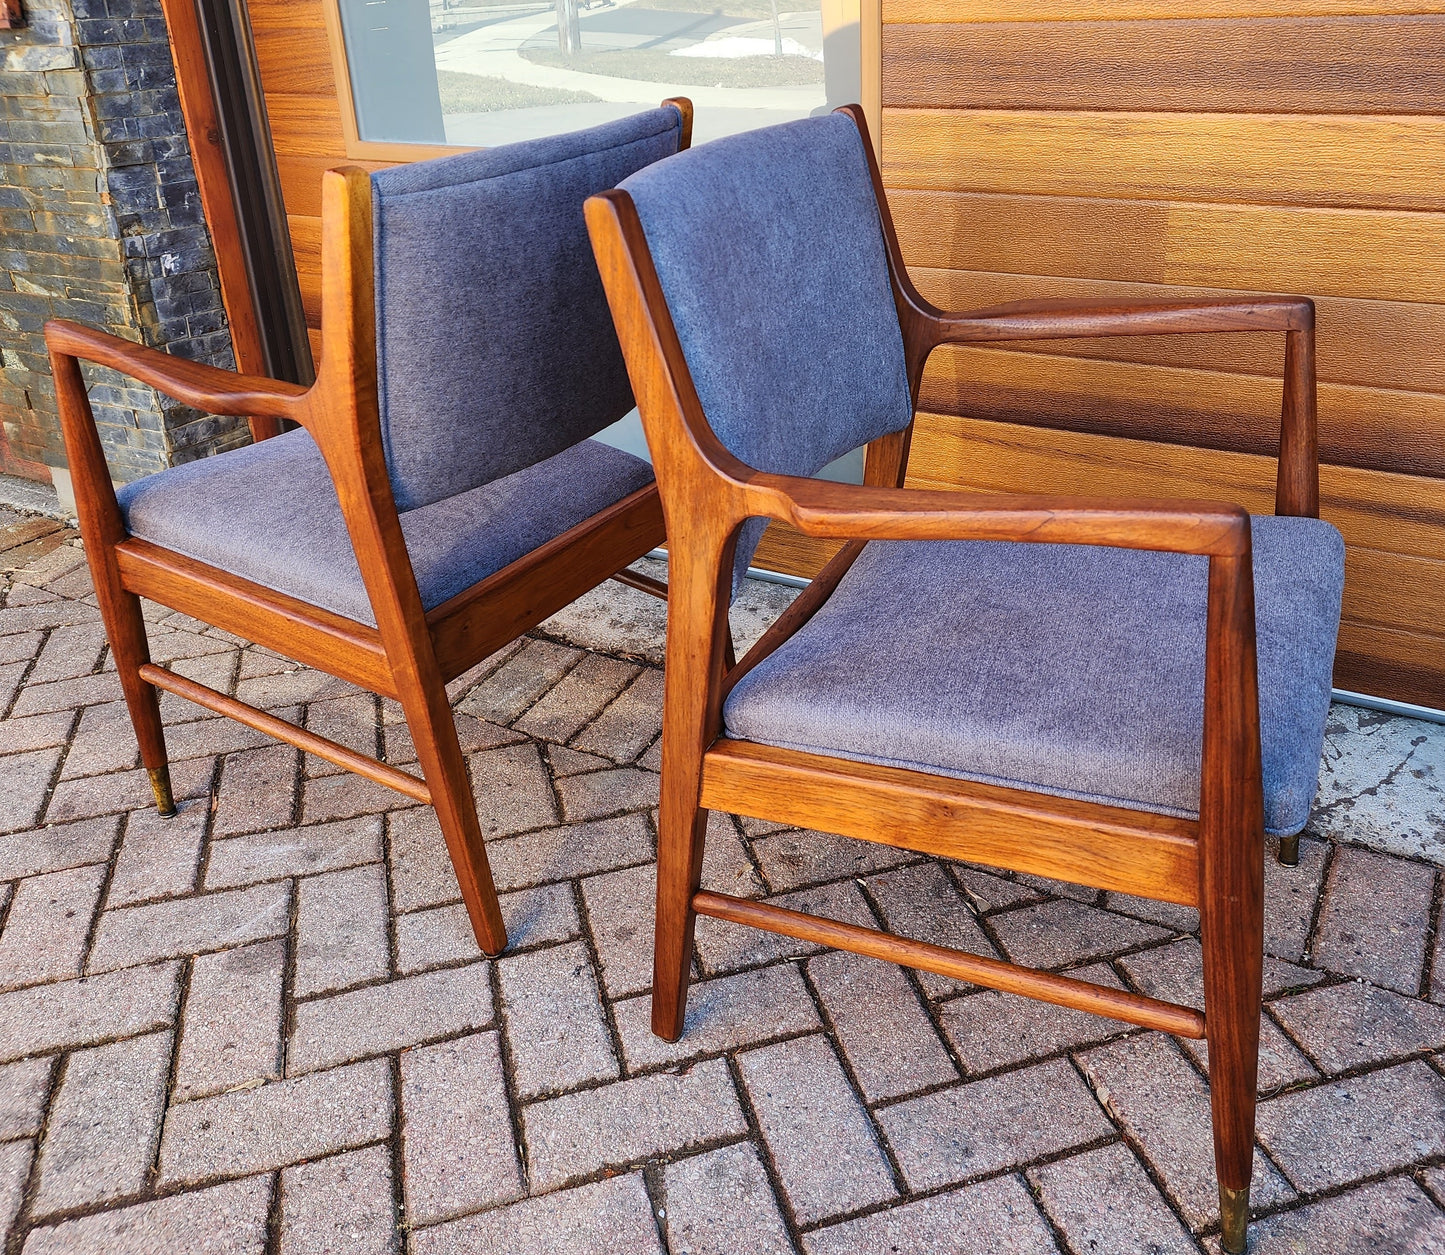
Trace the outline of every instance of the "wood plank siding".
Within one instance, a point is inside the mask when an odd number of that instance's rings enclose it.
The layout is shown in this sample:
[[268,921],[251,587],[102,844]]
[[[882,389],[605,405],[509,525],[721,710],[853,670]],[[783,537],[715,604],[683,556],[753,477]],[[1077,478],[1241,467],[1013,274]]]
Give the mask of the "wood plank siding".
[[[883,0],[881,161],[905,254],[923,294],[949,309],[1029,298],[1297,292],[1318,300],[1322,510],[1348,540],[1347,589],[1335,683],[1398,699],[1445,707],[1445,145],[1445,2],[1424,0]],[[939,351],[926,372],[910,482],[969,489],[1219,497],[1268,510],[1282,373],[1282,337],[1251,335],[1079,341]]]
[[[1318,300],[1323,514],[1344,531],[1350,553],[1336,684],[1398,699],[1445,707],[1445,0],[883,0],[881,160],[906,257],[925,296],[951,309],[1033,297],[1295,292]],[[1283,337],[1243,334],[1062,342],[939,351],[926,373],[910,482],[971,489],[1218,497],[1268,509],[1282,372]],[[319,195],[321,171],[349,161],[322,0],[251,0],[250,10],[307,318],[319,327]],[[823,549],[771,529],[758,560],[791,571],[815,570]]]

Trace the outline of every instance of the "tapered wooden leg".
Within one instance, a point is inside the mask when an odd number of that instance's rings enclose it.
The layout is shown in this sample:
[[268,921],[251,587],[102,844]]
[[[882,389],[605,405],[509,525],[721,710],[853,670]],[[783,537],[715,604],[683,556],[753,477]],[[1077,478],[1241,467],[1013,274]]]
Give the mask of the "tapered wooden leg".
[[1201,904],[1206,1019],[1214,1141],[1224,1249],[1235,1255],[1245,1251],[1253,1157],[1262,987],[1263,899],[1263,840],[1246,830],[1237,843],[1244,848],[1236,859],[1216,858],[1211,898]]
[[665,801],[659,817],[657,889],[652,1010],[652,1031],[667,1041],[676,1041],[682,1035],[694,941],[696,916],[692,906],[693,897],[699,887],[708,812],[695,806],[689,811],[681,805],[669,807]]
[[176,814],[168,765],[168,757],[156,690],[139,676],[139,668],[150,661],[140,598],[119,590],[114,595],[99,598],[103,620],[144,766],[148,774],[158,813],[164,818]]
[[705,544],[695,551],[681,541],[670,569],[668,632],[658,831],[658,870],[652,1005],[652,1031],[667,1041],[677,1041],[683,1031],[695,929],[694,896],[700,884],[708,812],[700,806],[703,757],[721,727],[721,682],[725,667],[733,665],[731,636],[727,616],[734,545],[731,539],[710,552]]
[[1236,1255],[1245,1249],[1253,1155],[1262,987],[1264,831],[1255,650],[1252,565],[1247,546],[1239,557],[1211,557],[1203,761],[1200,820],[1200,912],[1212,1119],[1224,1249]]
[[478,943],[483,952],[492,958],[504,952],[507,940],[464,759],[456,733],[455,722],[442,690],[440,701],[414,689],[399,696],[418,753],[418,757]]
[[1281,838],[1279,843],[1278,862],[1283,865],[1290,866],[1298,866],[1299,858],[1299,834]]
[[[1262,942],[1262,912],[1249,910],[1229,911],[1222,902],[1205,905],[1203,922],[1206,1026],[1208,1044],[1212,1119],[1224,1249],[1236,1255],[1245,1251],[1253,1157],[1261,996]],[[1245,902],[1262,900],[1262,894],[1245,893],[1239,896]],[[1258,870],[1262,883],[1262,859]]]
[[139,598],[123,587],[113,548],[126,537],[125,526],[109,476],[78,361],[67,354],[51,352],[51,362],[66,449],[76,495],[76,507],[92,581],[144,765],[147,770],[159,813],[166,818],[175,814],[164,734],[155,689],[140,678],[139,667],[149,662],[148,642]]

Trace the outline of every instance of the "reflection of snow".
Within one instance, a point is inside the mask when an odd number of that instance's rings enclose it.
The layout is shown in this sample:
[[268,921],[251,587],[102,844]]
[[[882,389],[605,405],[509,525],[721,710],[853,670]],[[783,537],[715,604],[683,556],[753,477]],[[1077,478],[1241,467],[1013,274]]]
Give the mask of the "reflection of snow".
[[[550,4],[547,11],[515,16],[468,31],[436,46],[437,69],[502,78],[517,83],[587,92],[610,104],[630,104],[639,109],[655,107],[661,97],[688,96],[698,110],[694,143],[718,135],[806,116],[827,102],[823,83],[780,87],[712,87],[623,79],[533,63],[519,56],[518,48],[529,40],[548,34],[555,47],[555,11]],[[566,110],[567,122],[553,121],[541,135],[593,124],[607,112],[589,115],[596,105],[541,106],[537,111]],[[460,115],[454,115],[447,125],[451,142],[492,144],[501,141],[468,116],[467,135],[451,135]],[[766,20],[730,27],[756,38],[765,38],[772,53],[772,22]],[[794,24],[794,15],[781,19],[785,40],[801,36],[806,48],[811,29]],[[656,27],[661,21],[695,20],[698,14],[648,13],[645,20]],[[647,0],[619,0],[617,14],[643,3]],[[591,15],[582,19],[585,49],[588,43],[588,24],[597,19]],[[815,12],[811,19],[818,27],[817,46],[821,46],[820,16]],[[651,40],[670,31],[641,32]],[[493,112],[479,117],[501,119],[507,115]]]
[[[710,57],[735,58],[776,54],[777,45],[774,39],[735,37],[712,38],[690,46],[671,50],[669,55],[680,57]],[[783,55],[800,56],[822,61],[823,53],[821,49],[814,51],[794,39],[784,38],[781,42]]]

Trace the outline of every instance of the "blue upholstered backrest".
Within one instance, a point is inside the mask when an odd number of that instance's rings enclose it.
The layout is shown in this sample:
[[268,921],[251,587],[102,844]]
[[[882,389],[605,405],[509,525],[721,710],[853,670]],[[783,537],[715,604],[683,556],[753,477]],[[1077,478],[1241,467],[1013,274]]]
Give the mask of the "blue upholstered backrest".
[[668,106],[587,130],[389,169],[373,175],[378,371],[382,433],[397,507],[403,512],[474,488],[542,461],[618,420],[634,402],[586,230],[582,206],[587,197],[678,150],[682,124],[678,109]]
[[[725,447],[748,465],[775,473],[810,476],[847,451],[907,425],[912,415],[902,337],[891,290],[880,218],[860,134],[848,115],[830,114],[719,139],[631,177],[620,184],[634,200],[708,422]],[[744,567],[761,530],[750,525],[738,555]]]

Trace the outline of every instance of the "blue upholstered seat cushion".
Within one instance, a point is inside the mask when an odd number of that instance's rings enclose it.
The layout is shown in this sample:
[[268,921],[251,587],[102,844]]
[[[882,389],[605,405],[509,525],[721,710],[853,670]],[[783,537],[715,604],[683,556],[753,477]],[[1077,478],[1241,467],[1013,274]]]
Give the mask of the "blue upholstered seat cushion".
[[382,431],[396,503],[404,511],[450,497],[548,458],[620,419],[634,405],[628,378],[586,229],[582,206],[588,197],[678,150],[682,115],[672,105],[592,128],[379,171],[372,177],[379,401]]
[[[812,621],[738,683],[725,704],[726,733],[735,738],[1181,816],[1197,816],[1202,746],[1207,560],[1201,557],[1099,547],[985,542],[872,542]],[[1305,826],[1316,790],[1343,584],[1343,541],[1331,525],[1314,519],[1258,517],[1253,520],[1257,650],[1267,831],[1288,836]]]
[[[722,138],[642,170],[619,184],[634,201],[705,417],[722,444],[745,464],[772,473],[813,476],[829,462],[877,437],[906,427],[912,416],[903,342],[890,282],[879,211],[859,130],[848,115],[830,114]],[[752,520],[738,543],[738,572],[744,571],[762,531],[763,520]]]
[[[290,596],[374,626],[375,621],[330,477],[312,437],[299,430],[237,450],[172,468],[122,487],[118,494],[130,533]],[[589,439],[524,470],[399,516],[424,607],[431,609],[653,480],[651,468],[642,460]]]

